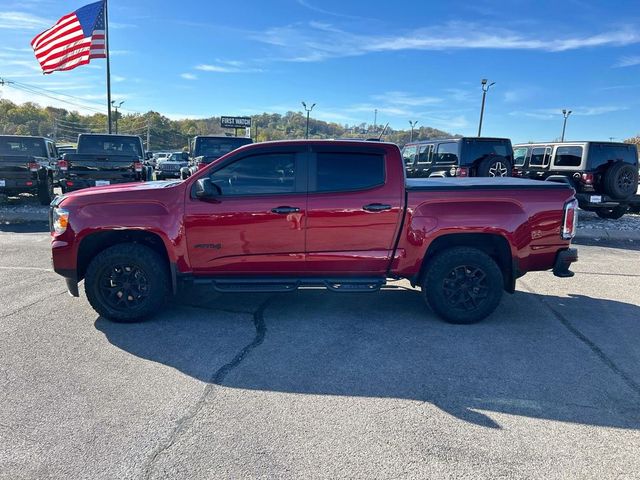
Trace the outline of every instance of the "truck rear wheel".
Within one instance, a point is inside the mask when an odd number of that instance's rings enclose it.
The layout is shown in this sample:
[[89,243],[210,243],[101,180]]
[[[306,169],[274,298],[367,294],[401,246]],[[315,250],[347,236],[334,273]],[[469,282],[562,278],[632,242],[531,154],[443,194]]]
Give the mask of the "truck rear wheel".
[[158,311],[168,295],[170,282],[165,259],[148,247],[133,243],[123,243],[108,248],[96,255],[89,265],[85,278],[85,291],[90,304],[101,316],[116,322],[134,322],[143,320]]
[[474,248],[466,247],[453,247],[438,254],[428,263],[422,286],[422,291],[427,302],[434,312],[449,323],[460,324],[470,324],[480,321],[492,313],[499,304],[504,286],[503,276],[499,267],[491,257],[482,251]]
[[54,198],[53,183],[52,179],[47,175],[45,175],[44,178],[40,178],[38,185],[38,192],[37,190],[38,199],[41,205],[49,205]]

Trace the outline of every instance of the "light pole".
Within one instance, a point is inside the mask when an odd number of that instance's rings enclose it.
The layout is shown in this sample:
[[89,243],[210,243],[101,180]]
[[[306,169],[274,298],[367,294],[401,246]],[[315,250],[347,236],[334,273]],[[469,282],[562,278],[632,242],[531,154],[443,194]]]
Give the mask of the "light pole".
[[482,100],[480,116],[478,132],[478,137],[482,136],[481,135],[482,126],[486,95],[490,87],[496,83],[494,82],[488,83],[488,79],[482,79],[481,84],[483,93],[482,96]]
[[562,112],[564,118],[563,125],[562,133],[561,138],[561,142],[564,142],[566,127],[567,120],[572,111],[570,110],[563,109]]
[[309,137],[309,126],[310,112],[312,111],[316,104],[312,104],[310,108],[307,107],[306,103],[302,100],[302,104],[306,112],[306,133],[305,138],[308,139]]
[[124,102],[125,101],[120,101],[116,106],[116,102],[112,100],[111,103],[111,104],[115,110],[115,134],[118,134],[118,107],[119,109]]
[[413,140],[413,137],[414,129],[418,122],[417,120],[415,121],[409,121],[411,127],[410,142],[414,141]]

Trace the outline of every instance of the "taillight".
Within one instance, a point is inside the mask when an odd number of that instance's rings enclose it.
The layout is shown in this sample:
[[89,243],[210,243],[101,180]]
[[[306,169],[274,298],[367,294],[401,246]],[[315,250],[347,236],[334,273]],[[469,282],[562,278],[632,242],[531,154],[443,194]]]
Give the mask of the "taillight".
[[562,233],[562,238],[566,240],[570,240],[575,236],[577,223],[577,215],[578,204],[575,199],[565,204],[564,210],[564,217]]
[[67,171],[68,169],[68,162],[65,160],[59,160],[57,164],[58,168],[62,171]]
[[592,173],[583,173],[581,176],[581,182],[585,184],[586,185],[593,185],[594,181],[594,174]]
[[66,181],[66,185],[68,186],[72,186],[75,184],[71,181]]
[[28,165],[29,170],[32,172],[37,172],[39,169],[39,164],[36,162],[29,162]]
[[199,171],[200,170],[206,167],[207,165],[207,164],[203,162],[199,162],[197,165]]
[[29,186],[33,186],[33,182],[32,181],[28,181],[24,183],[26,184],[24,185]]
[[143,164],[140,162],[134,162],[134,168],[136,172],[141,172],[143,168]]
[[465,167],[458,167],[456,170],[456,176],[461,177],[468,177],[469,175],[469,168]]

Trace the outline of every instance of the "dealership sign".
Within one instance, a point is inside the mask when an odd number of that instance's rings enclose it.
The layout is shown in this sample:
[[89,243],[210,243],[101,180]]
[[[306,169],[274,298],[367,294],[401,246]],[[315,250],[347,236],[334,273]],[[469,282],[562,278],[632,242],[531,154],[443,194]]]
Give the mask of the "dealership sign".
[[251,128],[251,117],[237,117],[221,116],[221,127],[226,128]]

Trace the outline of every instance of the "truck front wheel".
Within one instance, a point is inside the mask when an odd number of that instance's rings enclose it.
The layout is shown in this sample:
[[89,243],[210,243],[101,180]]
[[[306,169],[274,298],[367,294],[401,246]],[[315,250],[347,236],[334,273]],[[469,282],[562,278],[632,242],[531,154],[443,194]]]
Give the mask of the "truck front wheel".
[[96,255],[89,265],[85,277],[85,292],[92,307],[103,317],[116,322],[135,322],[145,319],[158,311],[168,296],[170,281],[165,260],[157,253],[148,247],[134,243],[121,243],[108,248]]
[[460,324],[469,324],[477,322],[483,319],[493,312],[499,304],[504,286],[503,276],[499,267],[491,257],[482,251],[474,248],[466,247],[454,247],[439,253],[428,263],[422,286],[422,291],[427,302],[434,312],[449,323]]

